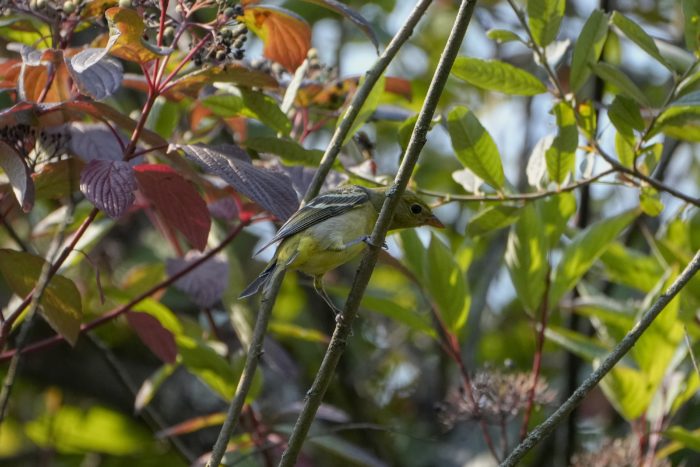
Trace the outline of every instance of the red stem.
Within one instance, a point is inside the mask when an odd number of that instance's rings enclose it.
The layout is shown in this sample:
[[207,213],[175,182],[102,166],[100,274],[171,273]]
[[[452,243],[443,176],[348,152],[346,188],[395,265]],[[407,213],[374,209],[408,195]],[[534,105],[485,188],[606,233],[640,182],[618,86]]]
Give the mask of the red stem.
[[184,66],[185,64],[189,62],[200,49],[206,44],[209,33],[207,33],[199,42],[195,47],[193,47],[185,57],[165,79],[159,85],[158,89],[159,93],[164,93],[168,91],[170,87],[168,85],[175,77]]
[[550,284],[551,265],[546,274],[544,294],[542,300],[539,327],[536,331],[536,348],[533,360],[533,365],[532,372],[533,376],[532,385],[529,392],[528,399],[528,403],[524,414],[520,432],[520,441],[524,440],[527,434],[529,422],[533,408],[538,380],[541,370],[541,366],[545,336],[545,331],[547,324],[549,303],[548,299]]
[[[123,314],[140,302],[159,291],[169,286],[179,279],[193,270],[219,252],[239,234],[250,222],[241,222],[221,243],[201,257],[180,271],[152,287],[127,303],[103,315],[88,323],[81,325],[80,334],[84,333],[112,320]],[[41,340],[33,344],[23,347],[20,352],[22,355],[31,353],[51,347],[65,340],[60,334],[55,336]],[[14,349],[0,354],[0,363],[11,359],[18,350]]]

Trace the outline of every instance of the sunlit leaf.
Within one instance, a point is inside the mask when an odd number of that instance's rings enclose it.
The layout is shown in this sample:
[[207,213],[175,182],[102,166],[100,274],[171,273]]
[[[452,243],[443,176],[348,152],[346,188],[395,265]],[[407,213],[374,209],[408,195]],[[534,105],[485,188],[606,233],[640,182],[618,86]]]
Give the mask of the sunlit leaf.
[[643,212],[649,216],[654,217],[660,215],[664,208],[664,204],[660,199],[660,193],[656,189],[646,186],[640,189],[640,207]]
[[66,102],[72,99],[71,87],[72,81],[70,73],[64,60],[64,50],[47,49],[38,51],[26,46],[22,46],[21,53],[23,61],[21,73],[18,82],[18,94],[20,99],[31,102],[54,103]]
[[221,397],[225,400],[230,400],[233,396],[238,380],[238,374],[232,367],[228,361],[214,351],[210,346],[205,343],[183,335],[176,337],[177,346],[182,359],[182,363],[187,370],[198,377]]
[[239,115],[254,118],[269,126],[276,131],[286,134],[290,132],[291,126],[290,121],[280,109],[276,101],[272,98],[262,93],[242,89],[237,91],[237,95],[233,93],[212,95],[202,100],[202,103],[216,114],[225,117],[230,117]]
[[178,367],[175,365],[165,364],[160,367],[152,374],[144,380],[136,394],[134,402],[134,410],[137,414],[152,401],[156,394],[163,384],[174,371]]
[[89,48],[78,53],[67,60],[67,65],[73,79],[80,92],[97,100],[102,100],[111,95],[119,89],[123,76],[123,70],[121,64],[116,60],[112,58],[104,56],[104,51],[100,49]]
[[692,451],[700,452],[700,430],[689,431],[681,426],[676,425],[668,428],[663,433],[665,437],[678,442],[682,444],[686,448],[694,450]]
[[574,287],[608,246],[627,225],[638,215],[637,211],[634,210],[596,222],[575,236],[571,242],[565,248],[561,258],[554,271],[550,292],[550,304],[554,305],[561,299],[563,295]]
[[306,149],[295,141],[287,138],[263,137],[255,137],[249,138],[245,141],[246,148],[261,153],[270,153],[279,156],[285,164],[298,165],[299,164],[312,167],[318,167],[324,152],[316,149]]
[[608,247],[601,257],[606,273],[611,281],[646,292],[648,292],[657,284],[663,273],[664,269],[657,259],[652,255],[648,256],[629,248],[624,247],[622,244],[615,242]]
[[[75,345],[79,334],[82,314],[82,305],[80,292],[72,281],[59,274],[55,274],[44,291],[40,301],[42,315],[55,331],[65,338],[71,345]],[[46,262],[41,258],[32,254],[5,249],[0,249],[0,271],[10,289],[16,294],[24,299],[36,286]]]
[[546,86],[537,78],[531,74],[507,63],[496,60],[486,60],[469,57],[458,57],[452,69],[452,74],[473,85],[484,89],[501,92],[507,94],[524,95],[529,96],[543,93],[547,91]]
[[180,107],[176,104],[167,100],[160,95],[155,101],[146,121],[146,127],[152,130],[167,139],[172,138],[178,126],[181,116]]
[[499,190],[503,187],[505,180],[503,169],[497,146],[489,134],[470,110],[464,107],[457,107],[450,112],[448,119],[448,128],[455,153],[462,164],[487,183]]
[[106,48],[109,53],[125,60],[144,64],[170,52],[166,49],[162,49],[150,43],[144,39],[145,25],[143,20],[134,9],[129,9],[113,7],[106,10],[105,15],[108,23],[110,34],[110,40]]
[[487,33],[488,38],[497,42],[502,43],[516,41],[523,42],[522,38],[515,33],[509,30],[499,29],[490,29]]
[[311,46],[311,30],[306,21],[290,11],[281,8],[269,6],[257,6],[253,7],[245,7],[244,16],[239,18],[251,31],[261,38],[264,44],[263,54],[269,59],[279,63],[292,73],[304,61]]
[[601,380],[600,386],[609,401],[613,406],[624,418],[630,422],[639,418],[649,408],[655,392],[655,388],[648,380],[642,372],[622,365],[618,365]]
[[35,199],[59,199],[70,195],[79,190],[79,184],[80,176],[83,166],[79,159],[71,158],[55,162],[45,164],[36,172],[32,176],[35,188]]
[[570,77],[570,86],[572,91],[576,92],[583,86],[590,75],[589,63],[596,63],[601,55],[607,35],[609,22],[609,15],[600,10],[594,10],[588,18],[576,40],[573,53]]
[[211,219],[206,204],[192,183],[186,180],[171,168],[163,164],[143,164],[135,167],[134,169],[139,188],[145,197],[153,206],[167,224],[181,232],[193,247],[201,251],[206,247],[209,232],[211,225]]
[[547,243],[536,208],[533,204],[529,202],[523,209],[520,216],[511,230],[508,239],[505,261],[519,299],[531,314],[535,315],[541,304],[544,296],[547,279],[549,272]]
[[453,254],[447,246],[432,233],[426,256],[426,286],[438,308],[442,319],[447,327],[452,333],[457,334],[466,323],[471,301],[467,280],[464,273],[455,261]]
[[520,214],[521,208],[509,205],[501,204],[502,205],[492,206],[482,210],[475,216],[471,220],[467,227],[467,232],[471,237],[475,237],[489,233],[508,226],[516,222]]
[[548,174],[550,179],[558,184],[564,183],[571,172],[573,171],[575,163],[575,154],[578,144],[578,130],[576,124],[575,114],[570,105],[565,102],[559,102],[554,106],[553,111],[556,117],[558,129],[558,134],[554,139],[550,148],[546,151],[545,156]]
[[212,66],[198,69],[176,79],[169,88],[169,93],[182,93],[195,96],[200,89],[205,86],[215,82],[228,83],[239,86],[266,88],[276,88],[278,85],[277,81],[270,75],[257,70],[250,69],[240,64],[228,64],[225,66]]
[[700,142],[700,105],[688,106],[680,106],[672,106],[663,111],[658,117],[653,127],[647,135],[647,140],[653,136],[661,132],[672,137],[687,141]]
[[564,13],[566,4],[566,0],[528,0],[527,5],[528,23],[535,41],[538,45],[544,47],[556,39]]
[[328,335],[316,330],[303,327],[291,323],[280,321],[271,321],[269,324],[269,329],[271,333],[282,339],[286,338],[310,342],[326,344],[330,341],[330,337]]

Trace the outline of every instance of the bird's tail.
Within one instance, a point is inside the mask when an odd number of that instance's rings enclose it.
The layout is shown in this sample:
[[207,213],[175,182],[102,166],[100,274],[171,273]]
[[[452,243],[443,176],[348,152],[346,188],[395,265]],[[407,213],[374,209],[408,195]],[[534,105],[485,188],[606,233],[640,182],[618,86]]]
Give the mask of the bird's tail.
[[238,298],[240,299],[248,297],[258,293],[261,289],[265,288],[270,281],[273,276],[277,266],[277,262],[273,260],[259,276],[244,289],[241,293]]

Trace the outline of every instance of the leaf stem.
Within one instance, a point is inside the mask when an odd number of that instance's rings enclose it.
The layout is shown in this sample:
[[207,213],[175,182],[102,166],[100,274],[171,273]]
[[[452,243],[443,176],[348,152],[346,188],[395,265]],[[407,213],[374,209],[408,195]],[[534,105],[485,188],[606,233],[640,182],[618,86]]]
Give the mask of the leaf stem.
[[700,268],[700,249],[683,271],[665,292],[658,298],[620,342],[600,364],[559,408],[542,423],[532,431],[510,454],[502,463],[500,467],[509,467],[516,466],[525,455],[544,438],[551,434],[558,424],[563,421],[566,417],[586,396],[613,368],[617,363],[633,346],[654,320],[670,302],[687,284]]
[[462,0],[455,21],[431,82],[422,108],[419,115],[393,186],[387,190],[385,200],[369,241],[370,246],[363,256],[360,266],[356,274],[343,311],[336,319],[336,325],[333,335],[315,379],[305,398],[305,402],[289,439],[287,448],[283,454],[279,466],[284,467],[294,466],[325,393],[333,377],[336,368],[344,349],[364,293],[375,266],[380,248],[376,245],[382,245],[395,210],[407,186],[427,137],[431,122],[452,66],[462,43],[476,4],[476,0]]

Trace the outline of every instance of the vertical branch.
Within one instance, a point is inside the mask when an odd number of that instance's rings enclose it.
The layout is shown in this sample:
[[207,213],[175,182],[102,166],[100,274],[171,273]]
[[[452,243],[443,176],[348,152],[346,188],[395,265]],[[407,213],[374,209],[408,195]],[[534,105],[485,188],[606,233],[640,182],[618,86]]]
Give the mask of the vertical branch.
[[364,103],[380,77],[403,45],[412,34],[415,27],[424,14],[432,0],[420,0],[416,5],[405,23],[389,44],[377,61],[367,72],[362,86],[358,88],[351,101],[347,111],[337,128],[322,158],[319,166],[308,188],[303,201],[307,202],[317,195],[342,147],[344,141],[359,113]]
[[525,455],[542,440],[547,437],[586,396],[613,368],[617,363],[633,346],[654,320],[670,302],[687,284],[700,268],[700,249],[683,271],[665,292],[653,304],[643,315],[637,323],[589,376],[553,414],[531,432],[511,453],[500,466],[505,467],[516,466]]
[[378,245],[382,245],[392,217],[400,199],[404,192],[422,149],[426,141],[431,122],[452,66],[461,45],[476,4],[475,0],[463,0],[461,4],[451,32],[430,85],[393,186],[387,192],[385,201],[369,241],[371,246],[365,254],[356,274],[343,311],[338,317],[334,332],[324,358],[297,420],[288,442],[288,446],[282,456],[279,467],[292,467],[295,463],[299,453],[334,373],[345,346],[365,290],[377,261],[379,250]]

